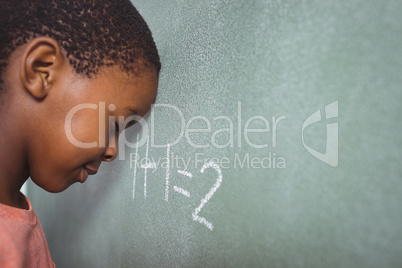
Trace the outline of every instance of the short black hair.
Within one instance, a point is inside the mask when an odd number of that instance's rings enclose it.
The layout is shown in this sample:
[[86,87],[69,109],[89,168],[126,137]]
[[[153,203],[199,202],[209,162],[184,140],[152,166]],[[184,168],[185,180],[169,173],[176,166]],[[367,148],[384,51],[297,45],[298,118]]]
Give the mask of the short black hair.
[[7,65],[9,56],[19,46],[38,36],[47,36],[56,40],[76,72],[90,77],[98,72],[101,67],[116,65],[128,73],[133,72],[138,72],[145,67],[154,68],[159,73],[161,65],[157,49],[150,30],[147,24],[137,10],[129,0],[0,0],[0,77]]

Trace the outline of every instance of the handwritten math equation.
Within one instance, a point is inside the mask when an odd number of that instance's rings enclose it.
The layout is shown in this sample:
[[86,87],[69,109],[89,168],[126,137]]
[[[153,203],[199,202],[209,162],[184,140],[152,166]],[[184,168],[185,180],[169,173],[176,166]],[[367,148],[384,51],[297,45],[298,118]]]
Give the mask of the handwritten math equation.
[[[199,171],[202,175],[206,169],[211,169],[215,170],[217,175],[216,180],[212,187],[201,200],[199,205],[195,209],[192,214],[193,221],[198,222],[206,227],[212,231],[214,227],[213,223],[209,221],[205,218],[199,215],[203,208],[212,197],[221,185],[223,178],[222,172],[220,166],[213,161],[209,161],[204,164]],[[145,199],[147,196],[147,170],[156,170],[157,165],[149,156],[149,138],[146,143],[146,147],[145,158],[150,160],[137,166],[137,157],[139,157],[138,150],[138,145],[135,149],[135,155],[136,159],[134,159],[135,162],[133,170],[133,184],[132,199],[136,199],[136,184],[138,184],[137,179],[137,169],[139,168],[144,169],[144,176],[143,180],[144,184],[143,186],[144,192],[143,194]],[[174,192],[179,194],[186,198],[190,198],[191,194],[188,190],[182,188],[176,185],[172,185],[171,177],[172,177],[171,172],[174,172],[170,164],[170,146],[168,143],[166,151],[166,160],[167,162],[165,168],[165,197],[164,199],[167,203],[169,200],[170,191],[173,189]],[[195,175],[186,170],[176,170],[177,174],[187,177],[191,179]],[[138,143],[138,135],[137,137],[137,145]]]

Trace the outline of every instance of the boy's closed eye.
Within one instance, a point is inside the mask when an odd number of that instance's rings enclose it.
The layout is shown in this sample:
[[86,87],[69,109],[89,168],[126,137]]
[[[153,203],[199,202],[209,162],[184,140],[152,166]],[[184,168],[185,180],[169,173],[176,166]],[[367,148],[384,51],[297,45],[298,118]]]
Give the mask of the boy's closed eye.
[[131,127],[135,125],[138,121],[133,119],[134,120],[127,121],[129,122],[124,122],[122,126],[120,126],[118,122],[115,122],[115,129],[116,133],[120,134],[121,132],[122,131]]
[[120,128],[117,122],[115,122],[115,129],[116,133],[120,133]]

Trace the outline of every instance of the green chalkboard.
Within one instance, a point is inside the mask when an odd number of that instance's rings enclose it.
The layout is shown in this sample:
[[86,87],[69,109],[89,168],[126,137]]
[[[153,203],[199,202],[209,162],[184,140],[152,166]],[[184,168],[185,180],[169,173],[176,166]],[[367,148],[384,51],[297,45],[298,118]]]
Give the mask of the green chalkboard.
[[319,0],[303,1],[258,0],[252,1],[209,0],[205,1],[159,1],[139,0],[134,3],[149,24],[158,47],[163,65],[156,105],[142,127],[136,127],[125,132],[125,139],[120,139],[120,156],[114,163],[103,164],[98,174],[83,184],[76,184],[61,194],[49,194],[30,183],[27,192],[41,220],[53,258],[58,267],[367,267],[402,267],[402,119],[402,0],[369,1],[362,0],[340,1]]

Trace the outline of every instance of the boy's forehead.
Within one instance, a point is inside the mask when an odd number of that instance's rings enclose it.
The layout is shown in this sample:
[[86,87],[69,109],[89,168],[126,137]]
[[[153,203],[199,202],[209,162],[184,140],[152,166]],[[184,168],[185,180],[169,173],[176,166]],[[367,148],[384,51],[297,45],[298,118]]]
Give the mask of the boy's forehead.
[[[158,82],[158,76],[155,70],[149,69],[150,70],[145,70],[139,74],[131,74],[123,71],[118,68],[112,68],[115,70],[107,71],[103,74],[100,74],[98,84],[97,82],[97,87],[102,87],[101,91],[105,92],[105,102],[114,104],[118,112],[128,116],[133,115],[143,115],[150,109],[150,105],[154,103],[156,97]],[[97,94],[97,90],[101,88],[95,88],[92,94]]]
[[105,74],[110,74],[110,76],[105,76],[112,81],[116,81],[118,83],[131,84],[142,83],[147,81],[154,82],[158,83],[158,75],[155,69],[151,68],[144,68],[139,71],[134,71],[136,72],[123,70],[119,67],[115,66],[111,68],[104,68],[105,70]]
[[140,72],[136,72],[126,71],[117,66],[110,67],[103,67],[95,77],[100,79],[97,79],[103,82],[107,82],[108,84],[123,85],[132,85],[140,83],[153,83],[158,81],[158,76],[155,70],[150,68],[145,69]]

